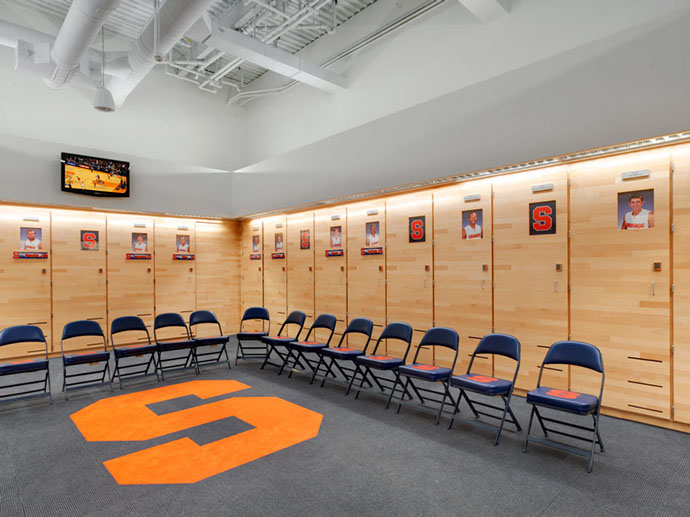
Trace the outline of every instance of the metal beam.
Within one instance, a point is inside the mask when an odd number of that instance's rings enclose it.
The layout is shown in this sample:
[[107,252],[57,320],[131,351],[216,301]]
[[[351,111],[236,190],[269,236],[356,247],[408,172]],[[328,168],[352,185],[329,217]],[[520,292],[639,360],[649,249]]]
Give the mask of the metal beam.
[[508,13],[507,10],[500,4],[498,0],[459,0],[459,2],[484,24],[486,24]]

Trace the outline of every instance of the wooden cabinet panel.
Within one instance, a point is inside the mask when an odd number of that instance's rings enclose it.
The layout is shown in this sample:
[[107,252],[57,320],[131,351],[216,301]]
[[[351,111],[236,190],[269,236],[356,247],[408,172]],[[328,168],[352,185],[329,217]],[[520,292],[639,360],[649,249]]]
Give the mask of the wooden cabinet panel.
[[271,258],[274,253],[286,253],[285,241],[286,231],[286,216],[278,216],[263,220],[263,229],[264,237],[263,248],[264,258],[263,262],[264,272],[263,278],[264,284],[264,305],[269,311],[271,319],[271,325],[277,330],[285,319],[289,311],[296,310],[292,308],[287,309],[286,272],[286,258]]
[[[253,307],[263,307],[263,264],[264,260],[263,249],[263,222],[258,220],[252,220],[242,223],[242,234],[240,246],[241,254],[241,311],[240,318],[246,309]],[[248,322],[243,329],[247,331],[260,331],[263,327],[259,324]],[[252,254],[257,254],[261,257],[255,260],[251,259]]]
[[[567,171],[563,166],[499,177],[494,180],[493,220],[494,240],[494,331],[514,335],[521,343],[521,366],[516,386],[523,389],[533,389],[536,385],[540,367],[546,352],[553,342],[568,338],[568,281],[567,260],[568,210]],[[556,201],[555,233],[530,235],[530,204]],[[568,367],[552,366],[545,368],[542,385],[568,389]],[[512,378],[515,364],[512,360],[496,357],[494,363],[495,375],[501,378]],[[559,263],[562,270],[556,270]]]
[[[492,326],[492,270],[491,183],[487,180],[468,182],[434,191],[434,313],[435,325],[454,328],[460,336],[460,351],[455,371],[465,373],[470,357],[481,337],[491,332]],[[481,357],[474,362],[473,369],[476,373],[492,375],[492,357]],[[445,350],[436,350],[436,364],[449,367],[452,362],[453,354]],[[463,234],[464,226],[471,227]],[[474,222],[474,226],[469,222],[470,216]]]
[[[52,331],[51,326],[51,259],[50,255],[51,239],[51,217],[49,211],[30,208],[8,206],[0,208],[0,328],[17,325],[31,324],[42,328],[48,342],[48,350],[51,350]],[[45,353],[45,348],[38,343],[9,345],[0,349],[0,360],[13,357],[40,355]],[[13,258],[13,253],[30,248],[39,244],[26,244],[27,239],[34,243],[40,240],[40,251],[48,251],[48,259],[28,259]],[[30,234],[35,237],[29,240]],[[33,229],[33,234],[28,233]]]
[[314,221],[313,212],[309,212],[287,216],[287,303],[289,310],[301,310],[306,313],[307,317],[305,326],[309,326],[313,323],[314,313]]
[[155,223],[155,253],[154,260],[155,282],[155,313],[159,314],[171,312],[181,314],[187,322],[190,315],[196,309],[196,261],[174,260],[174,256],[179,253],[187,253],[196,254],[196,237],[195,222],[191,220],[163,218],[156,218]]
[[[315,316],[325,313],[333,314],[337,319],[336,334],[333,339],[339,339],[346,325],[347,309],[347,258],[345,253],[341,256],[326,257],[326,250],[345,250],[347,239],[347,210],[343,207],[332,207],[315,212]],[[323,332],[316,333],[317,339],[323,339]]]

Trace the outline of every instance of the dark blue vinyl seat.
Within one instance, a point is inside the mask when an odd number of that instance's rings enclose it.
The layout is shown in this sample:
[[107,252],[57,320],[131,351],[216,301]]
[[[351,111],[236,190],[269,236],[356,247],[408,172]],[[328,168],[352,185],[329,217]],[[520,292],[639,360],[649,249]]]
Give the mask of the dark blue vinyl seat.
[[[203,351],[196,350],[196,356],[199,366],[206,364],[227,363],[229,369],[231,368],[227,348],[230,336],[223,334],[222,326],[213,312],[208,310],[200,310],[193,312],[190,316],[189,323],[190,333],[197,343],[197,347],[219,348],[217,350]],[[219,336],[214,336],[202,337],[194,336],[193,332],[200,325],[217,329]]]
[[[0,347],[6,355],[24,355],[24,350],[13,346],[28,343],[43,343],[44,353],[43,357],[24,360],[10,361],[0,364],[0,376],[6,376],[37,373],[45,374],[39,378],[35,375],[28,375],[28,379],[14,384],[0,386],[0,400],[13,401],[47,395],[52,403],[50,379],[50,371],[48,357],[48,345],[42,330],[38,327],[33,325],[17,325],[0,330]],[[17,348],[16,353],[12,350]]]
[[483,375],[470,373],[451,377],[451,386],[462,388],[466,390],[491,396],[496,396],[509,393],[513,385],[511,381]]
[[0,375],[19,373],[24,373],[45,370],[48,368],[48,360],[42,359],[28,359],[26,360],[20,360],[12,362],[0,363]]
[[[321,314],[315,320],[308,332],[304,340],[296,340],[285,344],[288,352],[279,372],[279,376],[292,358],[294,360],[293,367],[288,377],[291,377],[294,371],[294,367],[299,366],[304,369],[308,366],[312,371],[312,376],[317,367],[309,359],[306,354],[313,354],[318,353],[323,349],[328,348],[331,340],[335,331],[337,320],[335,316],[331,314]],[[324,342],[314,341],[312,337],[319,328],[327,332],[327,337]]]
[[368,356],[359,355],[355,360],[357,364],[381,370],[392,370],[404,364],[404,359],[383,355],[366,355]]
[[450,368],[443,367],[423,364],[416,364],[399,366],[399,371],[401,375],[432,381],[436,381],[446,379],[452,371]]
[[[110,339],[115,358],[115,366],[112,378],[117,377],[121,390],[123,378],[135,378],[155,375],[159,382],[158,365],[156,360],[157,346],[151,342],[150,334],[143,320],[137,316],[122,316],[114,319],[111,323]],[[115,341],[115,336],[125,332],[130,333],[130,340],[135,336],[139,343],[116,346]],[[149,357],[143,361],[133,360],[128,358],[141,358]],[[149,373],[151,366],[154,370]]]
[[591,413],[597,409],[600,400],[596,396],[569,391],[546,387],[540,387],[529,392],[526,399],[528,403],[565,411],[582,415],[586,415]]
[[[303,330],[306,319],[306,314],[301,311],[292,311],[282,324],[277,335],[261,337],[261,342],[266,345],[266,351],[261,369],[264,369],[267,364],[278,367],[281,371],[288,354],[279,350],[279,347],[284,348],[290,342],[299,340],[299,337]],[[273,352],[279,357],[280,362],[276,363],[269,361]],[[293,338],[286,333],[291,330],[295,330],[296,326],[296,333]]]
[[[157,348],[158,360],[158,364],[161,374],[161,379],[164,380],[164,370],[185,369],[193,368],[196,374],[199,375],[199,367],[197,359],[197,341],[192,338],[189,329],[182,316],[177,313],[164,313],[156,316],[154,320],[154,338]],[[158,339],[158,331],[165,328],[178,328],[183,330],[182,337],[169,340]],[[186,357],[178,355],[171,357],[163,357],[163,353],[182,351],[187,351]]]
[[[268,346],[260,341],[263,337],[268,336],[270,332],[270,318],[269,311],[263,307],[249,307],[243,314],[240,324],[240,329],[236,336],[237,340],[236,358],[235,363],[240,359],[261,358],[265,358],[268,351]],[[258,331],[252,332],[243,330],[244,323],[251,321],[260,322],[267,325],[267,331]],[[252,343],[261,343],[259,346],[252,345]]]
[[[89,387],[94,385],[108,383],[112,391],[112,380],[109,374],[109,367],[110,355],[104,333],[98,322],[90,320],[80,320],[67,323],[64,327],[60,342],[63,364],[63,392],[66,399],[67,392],[71,390]],[[66,341],[82,337],[89,337],[96,338],[102,342],[102,350],[93,350],[79,352],[64,352],[64,345]],[[102,368],[92,369],[80,369],[76,372],[72,373],[75,369],[69,366],[88,365],[95,365],[103,363]],[[76,378],[84,379],[71,382],[70,380]]]

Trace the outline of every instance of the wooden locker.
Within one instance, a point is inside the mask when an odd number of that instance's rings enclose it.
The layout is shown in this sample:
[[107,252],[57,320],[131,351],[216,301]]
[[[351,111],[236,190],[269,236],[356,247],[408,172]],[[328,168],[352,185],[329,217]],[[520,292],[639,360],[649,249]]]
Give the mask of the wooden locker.
[[[186,219],[156,218],[155,223],[155,241],[156,245],[154,259],[155,285],[155,314],[160,314],[172,312],[181,314],[187,323],[191,313],[196,310],[196,260],[175,260],[178,255],[192,254],[196,255],[197,251],[196,246],[195,221]],[[183,249],[182,241],[183,237],[185,242]]]
[[[433,274],[432,195],[429,191],[393,197],[386,200],[387,278],[387,314],[388,322],[401,321],[410,324],[416,332],[413,346],[419,339],[417,334],[426,332],[433,324]],[[402,357],[405,349],[391,341],[388,346],[388,355]],[[418,362],[433,363],[433,354],[422,352]],[[411,226],[414,226],[414,232],[420,232],[420,239],[411,243]],[[424,235],[421,237],[421,226],[416,225],[424,218]],[[411,348],[408,360],[412,360],[415,349]]]
[[[249,220],[242,223],[242,234],[240,247],[241,253],[241,316],[250,307],[264,307],[263,292],[263,264],[266,259],[263,254],[263,222],[259,220]],[[242,329],[246,331],[262,331],[263,325],[252,322],[248,322]],[[252,255],[257,256],[257,259],[252,259]]]
[[[346,208],[341,206],[315,211],[315,318],[320,314],[327,313],[333,314],[337,320],[336,331],[331,342],[337,342],[346,326],[347,310],[347,260],[346,253],[347,215]],[[343,251],[343,255],[326,257],[327,250],[334,250]],[[325,333],[321,331],[316,333],[317,340],[324,340]],[[331,228],[339,228],[337,234],[333,229],[333,242],[331,236]]]
[[[146,234],[148,253],[153,253],[154,245],[154,218],[143,216],[107,214],[107,263],[108,285],[108,326],[116,317],[127,316],[139,316],[145,323],[153,339],[154,305],[154,260],[128,260],[126,255],[133,252],[133,234]],[[122,338],[118,337],[117,345],[131,344],[127,335]],[[137,335],[136,342],[144,342],[146,338]]]
[[[50,211],[23,207],[1,206],[0,214],[0,329],[11,326],[29,324],[38,326],[42,329],[48,343],[48,351],[51,352],[51,259],[50,255],[51,237],[51,220]],[[39,356],[45,353],[45,349],[41,344],[32,343],[13,345],[0,349],[0,360],[23,356]],[[24,250],[28,229],[34,229],[35,235],[34,240],[41,240],[42,251],[48,251],[48,258],[43,259],[35,258],[20,259],[14,258],[13,253]]]
[[[670,418],[670,298],[669,151],[651,151],[618,157],[600,159],[573,165],[571,171],[571,333],[573,338],[591,343],[602,351],[606,375],[606,385],[603,406],[661,418]],[[649,190],[653,189],[654,228],[642,230],[620,230],[618,194]],[[592,393],[598,390],[599,376],[573,368],[571,375],[571,388]],[[644,171],[640,177],[624,180],[623,174],[632,171]],[[655,262],[661,263],[661,271],[654,272]]]
[[[384,248],[386,240],[386,218],[385,202],[381,200],[373,200],[368,202],[348,205],[347,235],[348,289],[348,323],[359,316],[371,319],[374,324],[372,339],[379,336],[386,324],[386,266],[385,248],[382,254],[362,255],[362,248]],[[361,350],[367,341],[355,335],[348,338],[348,346]],[[372,224],[374,227],[374,234],[370,237]],[[381,352],[386,353],[385,346]],[[375,231],[378,222],[378,232]]]
[[310,326],[314,320],[314,219],[313,212],[307,212],[287,216],[286,242],[287,248],[287,305],[290,310],[301,310],[307,314],[305,326]]
[[[460,335],[460,350],[455,372],[465,374],[472,353],[483,336],[492,332],[492,272],[491,183],[488,179],[468,182],[434,191],[434,225],[435,325],[453,328]],[[493,375],[493,356],[478,356],[473,365],[473,374]],[[436,364],[449,367],[452,362],[451,352],[437,350]],[[469,222],[470,214],[476,214],[474,230],[482,229],[481,233],[474,233]],[[463,217],[467,218],[470,229],[463,239]]]
[[[521,342],[521,362],[516,387],[527,390],[535,388],[543,358],[552,343],[568,338],[568,252],[567,247],[568,225],[568,180],[566,167],[556,167],[514,174],[496,178],[493,182],[494,278],[494,331],[514,335]],[[530,207],[533,203],[543,203],[555,201],[555,233],[530,235],[530,213],[536,206]],[[568,389],[568,367],[554,366],[545,367],[541,385],[562,389]],[[514,361],[495,356],[494,365],[495,377],[510,379],[514,371]]]
[[[53,318],[54,352],[60,352],[60,339],[64,326],[71,321],[80,320],[89,320],[96,321],[108,336],[106,268],[106,220],[104,214],[95,212],[55,210],[52,215],[52,244]],[[102,340],[93,337],[72,338],[64,343],[64,351],[92,348],[96,349],[104,347]],[[82,232],[85,232],[84,245],[82,245]]]
[[673,393],[674,419],[681,422],[690,423],[690,147],[685,146],[671,150],[674,167],[673,178],[673,281],[674,289],[673,334],[674,338],[673,373],[674,384]]
[[263,245],[264,261],[264,272],[263,276],[264,286],[264,305],[269,311],[271,319],[271,327],[276,333],[290,311],[298,309],[293,307],[287,308],[286,275],[286,268],[287,258],[272,258],[277,253],[281,253],[286,257],[285,239],[286,235],[286,216],[278,216],[263,220],[263,226],[264,241]]

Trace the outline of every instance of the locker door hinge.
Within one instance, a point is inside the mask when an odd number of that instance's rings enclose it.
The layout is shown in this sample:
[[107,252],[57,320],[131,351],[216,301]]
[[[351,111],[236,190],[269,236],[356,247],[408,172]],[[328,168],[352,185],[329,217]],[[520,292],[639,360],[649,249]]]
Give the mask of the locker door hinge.
[[492,281],[491,286],[493,290],[495,287],[495,282]]
[[568,182],[567,183],[569,187],[572,185],[571,180],[572,179],[568,178]]
[[672,406],[671,408],[671,412],[672,416],[675,416],[675,406]]
[[570,341],[572,339],[571,334],[568,334],[568,340]]
[[495,327],[492,327],[492,333],[495,333]]
[[671,226],[671,233],[675,232],[674,231],[674,223],[672,223]]
[[572,286],[569,282],[568,287],[568,291],[572,291]]
[[671,356],[675,355],[674,354],[674,345],[671,345]]
[[570,239],[572,237],[572,233],[570,229],[568,232],[568,238]]
[[670,289],[671,293],[674,293],[674,284],[671,284]]
[[491,242],[494,243],[495,241],[495,239],[493,235],[491,238]]
[[388,285],[387,280],[386,278],[384,281],[384,285],[388,286],[386,285]]
[[435,245],[435,240],[431,240],[433,241],[431,243],[433,248]]
[[432,283],[432,287],[435,287],[435,280],[433,280]]

